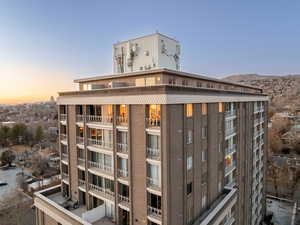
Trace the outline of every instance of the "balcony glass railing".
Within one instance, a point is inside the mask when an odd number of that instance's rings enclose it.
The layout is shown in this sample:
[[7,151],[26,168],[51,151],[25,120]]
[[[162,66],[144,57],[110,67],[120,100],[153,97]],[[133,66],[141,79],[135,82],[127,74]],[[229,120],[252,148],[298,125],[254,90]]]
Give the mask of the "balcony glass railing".
[[89,138],[88,141],[88,145],[97,147],[109,150],[112,150],[113,145],[111,144],[113,143],[107,142],[102,141],[104,140]]
[[98,162],[90,161],[88,163],[89,168],[94,168],[99,170],[105,173],[112,174],[113,174],[113,168],[112,166],[108,166]]
[[160,160],[160,149],[155,148],[147,147],[146,152],[147,150],[147,158],[156,160]]
[[121,153],[128,153],[128,144],[124,143],[117,143],[117,151]]

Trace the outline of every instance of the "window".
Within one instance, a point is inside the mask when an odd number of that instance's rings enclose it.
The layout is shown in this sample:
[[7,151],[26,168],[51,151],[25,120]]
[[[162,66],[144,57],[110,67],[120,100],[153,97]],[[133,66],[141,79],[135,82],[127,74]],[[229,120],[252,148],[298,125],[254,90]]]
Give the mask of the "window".
[[192,130],[188,130],[187,135],[187,144],[192,144],[193,140],[193,131]]
[[202,128],[202,137],[203,139],[207,137],[207,126],[203,127]]
[[188,170],[192,169],[193,165],[193,160],[192,156],[189,156],[187,159],[187,170]]
[[191,182],[187,184],[187,195],[191,194],[192,192],[192,182]]
[[193,115],[193,104],[186,104],[186,117],[192,117]]
[[186,80],[182,80],[182,85],[184,86],[188,86],[188,81]]
[[219,105],[219,112],[224,112],[224,103],[220,102],[219,101],[218,107]]
[[206,193],[207,192],[203,193],[202,198],[202,208],[206,207],[206,203],[207,199]]
[[202,109],[202,115],[207,115],[207,105],[208,104],[204,103],[201,105]]
[[206,151],[204,149],[202,152],[202,160],[203,162],[206,161]]

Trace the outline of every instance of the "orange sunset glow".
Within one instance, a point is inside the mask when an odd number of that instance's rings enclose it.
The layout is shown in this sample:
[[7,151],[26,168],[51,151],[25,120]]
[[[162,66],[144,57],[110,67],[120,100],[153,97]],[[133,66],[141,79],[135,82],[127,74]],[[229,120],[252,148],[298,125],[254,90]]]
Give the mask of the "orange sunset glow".
[[40,68],[33,66],[15,66],[7,64],[5,65],[0,65],[0,74],[1,78],[0,87],[0,104],[13,104],[29,102],[45,101],[49,100],[51,96],[56,97],[58,91],[74,90],[75,87],[72,80],[71,75],[64,71],[54,71],[48,68]]

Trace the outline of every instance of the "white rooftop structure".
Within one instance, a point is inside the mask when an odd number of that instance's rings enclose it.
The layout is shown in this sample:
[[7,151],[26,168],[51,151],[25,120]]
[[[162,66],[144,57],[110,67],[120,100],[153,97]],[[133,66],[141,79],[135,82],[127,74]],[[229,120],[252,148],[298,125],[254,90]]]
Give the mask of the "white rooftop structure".
[[145,36],[138,38],[133,39],[126,41],[115,43],[113,46],[113,70],[114,74],[132,72],[143,71],[147,70],[163,68],[175,70],[180,70],[180,45],[178,41],[166,36],[159,33],[154,34]]

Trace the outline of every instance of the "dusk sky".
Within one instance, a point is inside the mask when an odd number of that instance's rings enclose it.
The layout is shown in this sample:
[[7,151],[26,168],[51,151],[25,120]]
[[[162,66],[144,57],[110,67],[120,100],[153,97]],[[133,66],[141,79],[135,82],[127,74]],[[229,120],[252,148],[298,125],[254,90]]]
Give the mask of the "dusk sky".
[[161,33],[175,38],[180,41],[182,49],[181,62],[182,71],[192,72],[215,77],[223,77],[228,75],[244,73],[275,74],[300,74],[300,0],[287,0],[217,1],[205,1],[201,0],[193,1],[111,1],[90,0],[86,1],[72,0],[34,0],[1,0],[0,5],[0,104],[33,101],[48,100],[51,95],[56,96],[57,91],[74,89],[73,80],[79,78],[112,73],[112,43],[153,33],[157,30]]

